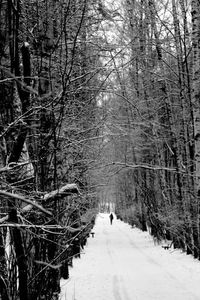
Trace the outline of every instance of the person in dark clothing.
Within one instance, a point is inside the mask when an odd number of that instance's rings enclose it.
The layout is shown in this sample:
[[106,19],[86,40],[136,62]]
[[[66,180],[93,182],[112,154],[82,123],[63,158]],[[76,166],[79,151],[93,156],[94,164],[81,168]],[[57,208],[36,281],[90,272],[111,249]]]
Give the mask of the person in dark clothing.
[[113,218],[114,218],[112,212],[109,217],[110,219],[110,223],[112,226]]

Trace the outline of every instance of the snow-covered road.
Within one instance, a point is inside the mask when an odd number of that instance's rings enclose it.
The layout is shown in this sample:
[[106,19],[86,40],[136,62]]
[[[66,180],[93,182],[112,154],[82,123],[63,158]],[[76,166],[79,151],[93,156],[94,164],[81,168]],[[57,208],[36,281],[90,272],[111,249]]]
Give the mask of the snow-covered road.
[[165,250],[159,245],[155,246],[152,239],[149,235],[120,221],[115,218],[112,225],[109,224],[109,214],[99,214],[94,228],[95,236],[88,239],[88,243],[80,259],[74,260],[74,266],[70,271],[70,278],[67,280],[61,280],[61,300],[166,300],[200,300],[200,262],[176,250]]

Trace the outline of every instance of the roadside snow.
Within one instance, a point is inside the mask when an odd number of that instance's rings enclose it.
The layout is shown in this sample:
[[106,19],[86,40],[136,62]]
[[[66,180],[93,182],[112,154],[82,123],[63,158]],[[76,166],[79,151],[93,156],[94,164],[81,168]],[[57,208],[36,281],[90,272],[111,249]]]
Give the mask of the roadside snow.
[[80,259],[74,260],[73,266],[70,270],[70,278],[67,280],[61,279],[61,289],[60,300],[166,300],[195,300],[200,299],[200,262],[187,255],[179,250],[165,250],[159,245],[154,245],[152,237],[147,234],[120,221],[115,218],[112,225],[109,224],[109,214],[98,214],[94,230],[95,234],[94,238],[90,237],[82,255]]

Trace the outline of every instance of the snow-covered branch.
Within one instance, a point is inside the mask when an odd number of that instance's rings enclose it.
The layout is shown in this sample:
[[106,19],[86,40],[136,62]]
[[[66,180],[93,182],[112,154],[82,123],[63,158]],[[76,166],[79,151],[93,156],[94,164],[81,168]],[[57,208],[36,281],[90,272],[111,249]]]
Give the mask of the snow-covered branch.
[[0,168],[0,173],[5,172],[12,171],[16,169],[17,168],[25,166],[31,163],[29,162],[31,161],[27,161],[23,162],[17,162],[19,163],[12,162],[7,165],[4,167]]
[[[75,184],[68,184],[58,189],[53,191],[45,194],[41,200],[43,200],[47,201],[55,199],[57,197],[63,197],[76,193],[76,194],[80,194],[80,192],[77,185]],[[46,214],[52,216],[53,214],[47,210],[42,206],[36,203],[36,202],[26,198],[23,196],[16,194],[11,193],[1,190],[0,191],[0,195],[1,195],[18,200],[19,200],[24,202],[28,204],[22,208],[21,211],[23,213],[30,211],[33,207],[35,207]],[[0,224],[1,224],[8,220],[8,215],[7,215],[0,219]],[[77,231],[76,229],[72,228],[71,227],[70,231]],[[20,224],[17,225],[21,226]],[[81,228],[77,229],[80,230],[80,229]]]
[[[154,165],[142,164],[128,164],[124,162],[113,162],[109,164],[107,164],[104,166],[103,167],[107,166],[111,166],[112,165],[121,166],[125,168],[133,168],[131,169],[142,168],[152,170],[158,171],[156,170],[162,170],[174,172],[178,172],[177,171],[175,168],[171,168],[167,167]],[[183,171],[184,173],[184,170]]]
[[42,265],[43,265],[50,268],[55,269],[55,270],[60,268],[62,265],[63,264],[53,265],[53,264],[42,261],[35,260],[35,263]]
[[[74,228],[70,226],[66,226],[52,225],[41,225],[27,224],[9,223],[3,223],[5,224],[0,224],[0,227],[6,227],[23,228],[29,228],[27,229],[35,228],[39,228],[45,230],[43,231],[50,230],[67,230],[69,232],[73,233],[81,231],[84,229],[85,229],[86,226],[81,226],[77,228]],[[53,232],[51,231],[51,233],[55,233]]]
[[7,222],[9,218],[8,215],[5,216],[0,219],[0,224],[5,222],[6,220]]
[[80,194],[78,187],[76,184],[68,184],[56,190],[52,191],[49,193],[45,194],[43,198],[45,201],[55,199],[53,198],[60,197],[64,197],[68,195],[75,194],[73,193]]
[[52,216],[53,214],[44,208],[40,205],[35,202],[24,197],[20,195],[16,194],[15,194],[1,190],[0,191],[0,195],[10,198],[10,199],[14,199],[22,201],[29,204],[30,205],[37,208],[38,209],[48,215]]

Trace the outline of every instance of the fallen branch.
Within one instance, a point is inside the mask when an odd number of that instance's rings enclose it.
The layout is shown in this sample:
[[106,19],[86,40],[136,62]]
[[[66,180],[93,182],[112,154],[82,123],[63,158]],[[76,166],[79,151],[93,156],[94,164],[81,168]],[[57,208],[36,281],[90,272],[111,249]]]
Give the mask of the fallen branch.
[[48,215],[53,216],[53,214],[44,208],[40,205],[35,202],[34,202],[31,200],[27,199],[24,197],[20,195],[0,190],[0,195],[6,196],[6,197],[18,200],[20,200],[33,206],[34,207],[35,207],[41,211]]

